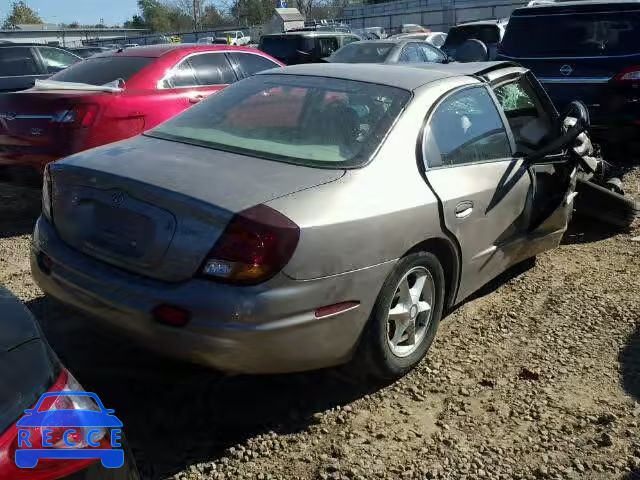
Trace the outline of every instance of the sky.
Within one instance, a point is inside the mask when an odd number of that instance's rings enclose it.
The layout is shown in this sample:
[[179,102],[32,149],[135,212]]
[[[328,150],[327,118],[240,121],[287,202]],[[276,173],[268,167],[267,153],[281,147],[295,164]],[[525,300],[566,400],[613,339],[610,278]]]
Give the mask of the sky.
[[[106,25],[121,24],[138,11],[136,0],[25,0],[30,7],[37,10],[44,22],[51,23],[70,23],[76,21],[82,24],[98,24],[102,17]],[[0,18],[5,18],[10,7],[10,0],[0,0]]]

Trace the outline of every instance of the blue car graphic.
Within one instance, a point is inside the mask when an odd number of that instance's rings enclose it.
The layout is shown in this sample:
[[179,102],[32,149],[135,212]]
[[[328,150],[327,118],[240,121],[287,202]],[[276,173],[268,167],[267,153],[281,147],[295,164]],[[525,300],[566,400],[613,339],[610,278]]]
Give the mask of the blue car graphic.
[[[111,415],[115,410],[105,408],[97,395],[91,392],[66,391],[64,392],[50,392],[43,394],[34,408],[25,410],[25,415],[15,424],[19,428],[37,427],[42,428],[79,427],[83,428],[98,427],[120,428],[124,425],[116,416]],[[23,468],[34,468],[40,459],[100,459],[102,464],[108,468],[118,468],[124,464],[124,453],[122,449],[86,448],[65,448],[61,449],[49,448],[20,448],[15,451],[15,461],[17,466]],[[101,411],[77,409],[60,409],[37,412],[46,398],[59,396],[84,396],[93,398]]]

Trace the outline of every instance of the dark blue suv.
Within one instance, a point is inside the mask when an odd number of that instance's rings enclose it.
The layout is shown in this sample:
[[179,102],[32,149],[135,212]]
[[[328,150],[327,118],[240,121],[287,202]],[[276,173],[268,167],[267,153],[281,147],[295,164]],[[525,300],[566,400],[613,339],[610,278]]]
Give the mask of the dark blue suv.
[[582,0],[516,9],[513,13],[498,51],[498,59],[515,61],[530,69],[543,85],[560,112],[570,101],[578,99],[587,103],[591,115],[592,135],[605,149],[614,150],[617,155],[620,147],[635,144],[635,150],[640,152],[640,1],[616,0],[604,1]]

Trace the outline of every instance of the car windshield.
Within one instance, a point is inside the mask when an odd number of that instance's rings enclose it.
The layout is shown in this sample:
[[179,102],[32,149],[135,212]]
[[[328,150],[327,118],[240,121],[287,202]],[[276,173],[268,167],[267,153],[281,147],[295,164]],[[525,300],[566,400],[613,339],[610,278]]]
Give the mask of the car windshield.
[[381,143],[394,121],[411,97],[410,92],[392,87],[360,82],[328,78],[285,75],[257,75],[231,86],[207,100],[149,132],[150,136],[208,147],[262,158],[307,166],[330,168],[356,167],[365,163]]
[[93,85],[104,85],[119,79],[128,80],[143,68],[151,63],[155,59],[144,57],[109,56],[105,57],[89,58],[70,67],[50,77],[51,80],[69,82],[83,83]]
[[329,59],[330,62],[341,63],[383,63],[391,50],[395,44],[393,43],[362,43],[358,42],[349,44],[336,51]]
[[603,12],[574,15],[517,16],[511,18],[503,40],[502,51],[505,55],[536,57],[563,57],[614,55],[624,55],[638,52],[638,40],[640,33],[640,10],[638,11],[612,12]]
[[488,44],[494,44],[500,42],[500,33],[498,25],[469,25],[467,26],[461,26],[450,29],[444,47],[456,47],[470,39],[476,39]]

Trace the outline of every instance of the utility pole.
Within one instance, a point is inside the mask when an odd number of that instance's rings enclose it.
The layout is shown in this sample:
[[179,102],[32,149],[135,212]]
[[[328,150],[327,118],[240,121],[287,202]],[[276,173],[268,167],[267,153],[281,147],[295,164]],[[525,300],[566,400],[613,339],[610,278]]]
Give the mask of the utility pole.
[[193,25],[194,31],[197,31],[198,19],[198,13],[197,8],[198,4],[198,0],[193,0]]

